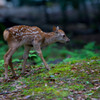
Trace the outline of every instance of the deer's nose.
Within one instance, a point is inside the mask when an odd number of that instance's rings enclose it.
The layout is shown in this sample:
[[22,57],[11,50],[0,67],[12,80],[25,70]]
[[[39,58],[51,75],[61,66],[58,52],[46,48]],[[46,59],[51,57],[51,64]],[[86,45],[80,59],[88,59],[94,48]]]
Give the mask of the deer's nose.
[[69,42],[71,40],[69,39],[68,38],[66,42]]

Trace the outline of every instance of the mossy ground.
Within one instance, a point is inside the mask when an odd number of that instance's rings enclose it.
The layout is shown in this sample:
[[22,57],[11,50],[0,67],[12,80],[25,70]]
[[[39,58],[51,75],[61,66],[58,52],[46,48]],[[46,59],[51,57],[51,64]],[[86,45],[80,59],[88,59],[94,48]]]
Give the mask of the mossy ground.
[[[26,74],[22,76],[22,75],[17,79],[11,79],[10,82],[3,82],[3,80],[0,84],[0,93],[2,93],[2,95],[0,95],[0,98],[11,99],[19,100],[22,99],[32,100],[36,99],[41,100],[43,99],[48,100],[50,99],[55,100],[53,99],[58,100],[68,99],[70,100],[72,98],[76,99],[81,98],[88,99],[86,100],[93,98],[99,99],[100,97],[99,92],[100,94],[100,58],[98,57],[94,57],[94,58],[74,61],[71,61],[67,63],[63,63],[55,65],[50,65],[51,69],[52,70],[48,71],[43,67],[37,66],[30,66],[32,67],[26,66],[27,70]],[[18,66],[15,67],[16,73],[20,74],[21,72],[21,67],[16,67]],[[11,75],[11,73],[8,74]],[[17,65],[19,66],[19,64]],[[3,74],[2,76],[4,76]],[[10,70],[9,71],[10,73]]]

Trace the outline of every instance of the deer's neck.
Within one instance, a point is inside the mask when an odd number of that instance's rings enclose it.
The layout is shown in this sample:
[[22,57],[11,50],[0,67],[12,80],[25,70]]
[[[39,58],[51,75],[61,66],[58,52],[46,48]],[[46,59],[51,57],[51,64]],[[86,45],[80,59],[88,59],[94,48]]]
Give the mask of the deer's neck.
[[57,41],[57,38],[54,32],[48,32],[50,33],[45,33],[45,43],[44,41],[45,45],[47,45],[51,44]]

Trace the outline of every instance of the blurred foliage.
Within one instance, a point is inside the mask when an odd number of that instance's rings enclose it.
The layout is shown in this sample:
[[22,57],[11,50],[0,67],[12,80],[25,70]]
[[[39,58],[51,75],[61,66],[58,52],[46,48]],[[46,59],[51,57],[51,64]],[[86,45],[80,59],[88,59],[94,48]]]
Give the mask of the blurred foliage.
[[[95,42],[91,42],[85,45],[84,46],[82,49],[74,49],[76,50],[72,49],[68,50],[66,47],[61,45],[62,46],[59,46],[60,44],[59,45],[55,44],[53,44],[49,46],[48,46],[42,50],[44,58],[45,58],[48,63],[52,61],[56,62],[57,59],[60,63],[59,59],[60,60],[61,60],[65,62],[73,61],[74,60],[81,59],[90,58],[96,56],[94,57],[100,56],[100,52],[99,49],[100,51],[100,46],[96,45]],[[40,58],[34,50],[31,50],[29,56],[28,62],[33,62],[33,61],[37,64],[41,64],[42,62]],[[20,58],[21,60],[24,50],[24,48],[22,47],[18,49],[13,56],[13,62],[16,61],[14,62],[23,61],[18,59]],[[1,47],[0,50],[0,61],[2,67],[3,64],[3,57],[7,50],[7,45],[6,45],[2,42],[0,42]]]
[[[0,23],[0,40],[2,40],[3,39],[3,36],[2,36],[3,34],[2,34],[6,27],[5,27],[5,25],[2,24],[2,23]],[[0,42],[2,42],[0,41]]]

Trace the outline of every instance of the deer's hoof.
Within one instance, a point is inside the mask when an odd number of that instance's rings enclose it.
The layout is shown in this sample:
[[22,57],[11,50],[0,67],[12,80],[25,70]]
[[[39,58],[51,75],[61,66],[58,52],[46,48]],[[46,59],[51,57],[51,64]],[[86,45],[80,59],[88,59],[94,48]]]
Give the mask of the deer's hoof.
[[20,73],[24,74],[26,71],[26,69],[22,69],[22,72]]
[[46,66],[46,69],[49,70],[50,70],[49,66]]
[[16,74],[12,76],[11,79],[13,79],[17,77]]
[[9,78],[5,78],[4,81],[5,82],[10,82],[10,79]]
[[5,80],[9,79],[8,75],[5,75]]

